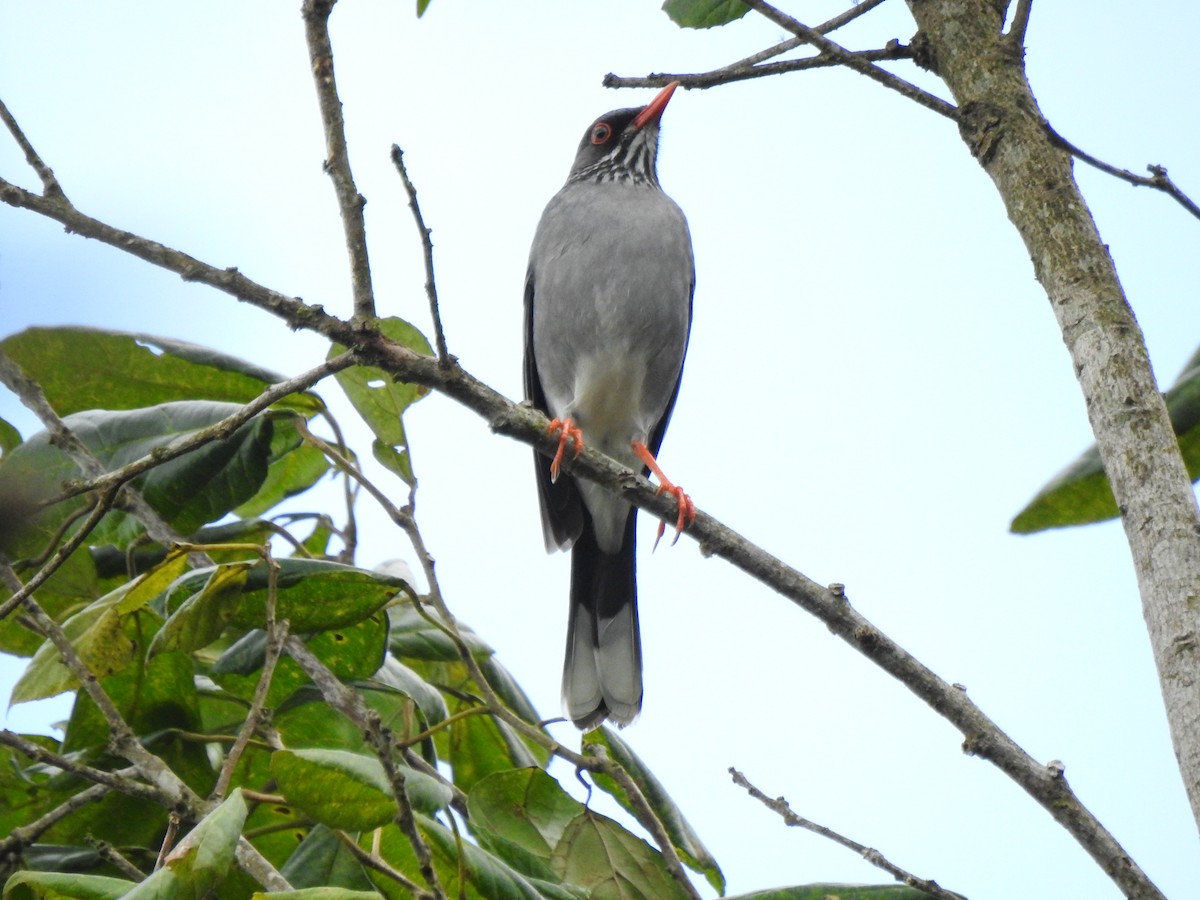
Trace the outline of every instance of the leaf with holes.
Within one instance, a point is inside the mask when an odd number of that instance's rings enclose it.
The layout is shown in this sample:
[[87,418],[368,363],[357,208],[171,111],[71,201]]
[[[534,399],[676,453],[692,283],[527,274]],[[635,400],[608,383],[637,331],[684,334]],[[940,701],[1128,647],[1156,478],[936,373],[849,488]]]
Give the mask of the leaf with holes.
[[[377,460],[412,486],[414,479],[409,448],[402,417],[407,408],[428,393],[428,387],[395,381],[391,375],[378,368],[363,366],[356,366],[341,371],[335,376],[352,404],[376,436],[372,449]],[[408,322],[398,318],[379,319],[376,324],[382,334],[421,355],[432,356],[433,351],[424,335]],[[330,349],[330,359],[345,352],[345,348],[336,344]]]

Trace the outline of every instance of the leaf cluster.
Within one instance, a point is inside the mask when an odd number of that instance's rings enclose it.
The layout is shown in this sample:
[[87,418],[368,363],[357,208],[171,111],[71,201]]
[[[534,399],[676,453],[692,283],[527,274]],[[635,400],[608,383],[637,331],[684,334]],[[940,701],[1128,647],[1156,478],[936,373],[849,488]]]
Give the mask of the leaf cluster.
[[[35,596],[138,741],[204,803],[179,810],[128,766],[113,742],[113,722],[54,643],[45,639],[23,609],[0,622],[0,649],[31,658],[10,699],[16,704],[74,691],[74,705],[59,739],[5,734],[0,782],[0,836],[9,877],[4,896],[250,895],[261,889],[237,859],[247,843],[299,893],[490,897],[679,896],[685,892],[656,849],[629,829],[573,800],[547,771],[554,746],[527,697],[482,638],[432,609],[408,576],[354,567],[352,529],[319,510],[295,511],[309,490],[337,472],[305,435],[319,417],[340,435],[325,401],[312,389],[293,394],[230,431],[219,424],[282,377],[212,351],[152,336],[78,328],[36,328],[0,341],[0,350],[35,384],[62,424],[23,440],[7,422],[0,468],[0,502],[7,510],[3,552],[17,574],[53,569]],[[614,734],[591,735],[633,780],[597,777],[596,786],[662,823],[681,857],[721,891],[721,871],[656,780]],[[340,384],[375,434],[374,455],[411,486],[415,482],[401,414],[425,392],[365,366],[340,372]],[[213,438],[187,454],[151,466],[127,484],[180,540],[164,543],[131,507],[116,502],[57,566],[48,563],[100,501],[89,480],[88,454],[108,473],[162,452],[208,429]],[[300,662],[271,645],[286,634],[301,641],[326,674],[359,701],[366,716],[348,715]],[[430,351],[419,331],[396,319],[378,327],[422,354]],[[649,807],[631,801],[627,784],[643,785]],[[170,846],[175,821],[186,838]],[[356,460],[342,445],[338,465]],[[91,788],[107,772],[108,790]],[[370,729],[387,737],[382,752]]]

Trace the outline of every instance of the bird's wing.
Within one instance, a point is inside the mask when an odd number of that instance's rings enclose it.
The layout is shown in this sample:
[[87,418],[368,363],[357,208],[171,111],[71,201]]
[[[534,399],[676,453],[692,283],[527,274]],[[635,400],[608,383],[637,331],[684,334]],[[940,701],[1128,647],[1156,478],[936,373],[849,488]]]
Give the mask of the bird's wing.
[[[688,343],[690,339],[695,281],[694,267],[689,288],[687,337],[684,345],[680,368],[671,395],[662,415],[655,425],[649,436],[648,447],[652,454],[657,457],[677,399],[682,379],[683,363],[686,358]],[[643,469],[643,475],[648,475],[649,469]]]
[[[580,495],[573,479],[569,477],[561,477],[556,483],[551,480],[548,460],[535,450],[534,457],[543,530],[547,550],[569,549],[583,531],[583,510]],[[545,415],[551,415],[539,376],[534,352],[533,333],[534,275],[531,267],[527,274],[524,305],[524,383],[526,399]]]

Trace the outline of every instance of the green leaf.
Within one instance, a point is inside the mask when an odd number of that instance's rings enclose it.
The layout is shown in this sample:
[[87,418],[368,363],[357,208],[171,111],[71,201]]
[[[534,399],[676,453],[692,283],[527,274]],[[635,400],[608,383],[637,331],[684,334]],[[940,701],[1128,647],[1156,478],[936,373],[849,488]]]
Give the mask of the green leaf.
[[417,0],[416,8],[417,16],[418,18],[422,17],[428,8],[432,0]]
[[[396,813],[396,804],[390,783],[381,763],[376,758],[339,750],[283,750],[272,754],[270,770],[287,800],[316,820],[332,828],[359,831],[380,827],[392,821]],[[433,778],[400,765],[405,778],[405,790],[414,808],[433,812],[447,805],[451,797],[449,789]]]
[[[435,623],[441,620],[433,609],[426,607],[424,611],[434,622],[429,620],[410,603],[398,603],[388,609],[391,625],[389,647],[398,657],[410,659],[438,661],[456,661],[460,659],[457,647],[448,635]],[[491,655],[494,651],[473,632],[460,622],[458,628],[461,636],[474,656]]]
[[750,9],[739,0],[666,0],[662,8],[679,27],[703,29],[724,25],[743,17]]
[[[277,456],[273,455],[273,460],[268,467],[265,480],[256,494],[233,511],[238,517],[247,518],[259,516],[288,498],[303,492],[314,485],[331,468],[322,451],[305,443]],[[276,422],[277,432],[283,427],[296,431],[291,423]]]
[[664,900],[688,896],[670,874],[659,852],[611,820],[587,809],[570,823],[556,846],[551,859],[552,869],[565,881],[591,890],[593,896],[617,896],[647,900]]
[[[402,420],[403,413],[412,404],[429,392],[427,387],[395,381],[391,375],[374,367],[356,366],[341,371],[335,376],[352,404],[377,437],[372,447],[376,459],[412,486],[414,481],[408,444]],[[375,323],[381,334],[422,355],[433,356],[433,351],[424,335],[408,322],[398,318],[385,318]],[[336,344],[330,349],[329,358],[340,355],[346,348]]]
[[234,855],[247,814],[247,808],[240,791],[235,789],[226,800],[205,816],[166,858],[165,865],[177,876],[179,892],[176,896],[182,900],[199,900],[211,894],[216,886],[220,884],[234,864]]
[[589,810],[565,793],[559,784],[541,769],[531,768],[498,773],[481,780],[469,793],[470,820],[482,844],[519,870],[538,878],[547,878],[591,891],[591,896],[654,899],[686,896],[667,870],[659,852],[611,820]]
[[[725,888],[725,879],[719,866],[658,780],[626,743],[613,731],[603,726],[585,735],[584,744],[599,744],[606,748],[609,758],[619,764],[632,779],[665,829],[682,861],[692,869],[703,874],[714,889],[723,895]],[[620,805],[636,819],[640,819],[639,808],[613,778],[596,771],[593,776],[598,786],[616,799]],[[649,830],[649,822],[640,823]]]
[[[276,586],[276,614],[279,619],[288,618],[294,632],[307,632],[348,627],[368,618],[392,599],[406,584],[394,577],[330,561],[298,558],[276,559],[279,569]],[[266,564],[258,564],[247,571],[246,581],[232,620],[234,624],[247,628],[261,627],[264,623],[269,582]],[[167,606],[170,613],[206,583],[213,568],[192,571],[172,585],[167,596]]]
[[172,650],[190,651],[206,647],[220,636],[234,615],[247,580],[247,571],[253,566],[254,562],[239,562],[218,567],[212,571],[204,587],[190,596],[171,613],[150,646],[150,656]]
[[[518,767],[537,767],[539,762],[522,742],[514,736],[500,720],[489,715],[477,714],[455,721],[449,731],[448,756],[455,784],[468,793],[479,780],[498,772],[506,772]],[[462,709],[472,708],[475,704],[463,703]]]
[[[297,895],[323,896],[333,900],[344,897],[366,896],[379,897],[371,889],[371,882],[363,870],[362,865],[335,832],[323,825],[318,824],[312,828],[279,872],[294,888],[305,889],[286,893]],[[273,893],[271,897],[278,897],[279,893]]]
[[519,870],[534,877],[555,879],[551,864],[552,856],[568,827],[584,810],[583,805],[568,795],[556,781],[539,768],[531,767],[492,774],[478,781],[470,791],[468,805],[471,823],[485,845]]
[[6,420],[0,417],[0,458],[8,453],[21,443],[22,439],[18,430]]
[[[1109,482],[1100,460],[1098,449],[1094,443],[1065,469],[1044,486],[1010,524],[1012,533],[1027,534],[1052,528],[1095,523],[1116,517],[1119,513]],[[1182,374],[1164,396],[1172,423],[1188,473],[1193,482],[1200,478],[1200,349],[1185,366]]]
[[[158,336],[72,326],[53,328],[33,327],[0,341],[0,348],[38,383],[54,410],[61,416],[90,409],[129,410],[171,402],[202,399],[244,404],[258,396],[267,386],[285,380],[281,376],[250,363],[200,346]],[[293,394],[275,405],[311,414],[325,407],[315,393]]]
[[[63,630],[82,661],[93,673],[102,678],[122,671],[139,657],[142,638],[132,615],[144,609],[188,564],[186,552],[173,549],[161,563],[132,582],[125,584],[89,605],[62,624]],[[10,703],[17,703],[46,698],[79,687],[75,677],[62,661],[55,646],[47,641],[38,650],[14,688]]]
[[441,693],[413,670],[392,657],[388,657],[372,679],[373,683],[383,685],[408,697],[416,704],[427,727],[443,722],[448,716],[446,705]]
[[135,886],[133,882],[116,878],[92,875],[29,871],[18,871],[5,883],[3,897],[7,900],[60,900],[67,898],[74,900],[115,900],[125,895]]
[[[533,880],[509,867],[504,861],[466,841],[457,842],[453,833],[438,822],[423,816],[417,816],[421,832],[437,856],[450,862],[458,861],[460,847],[468,879],[482,897],[492,900],[573,900],[580,895],[574,895],[560,889],[551,881],[536,887]],[[446,878],[442,883],[448,887]]]
[[[126,585],[90,605],[64,622],[62,627],[80,659],[92,673],[102,678],[124,671],[138,656],[139,647],[136,638],[136,631],[130,627],[132,614],[122,612],[122,603],[132,586]],[[48,698],[79,687],[78,680],[62,661],[57,648],[47,640],[41,646],[14,687],[9,702],[13,704]]]
[[186,892],[179,883],[179,879],[171,869],[165,867],[155,872],[138,884],[124,896],[129,900],[180,900],[181,894],[188,897],[195,896]]
[[[133,481],[149,504],[177,530],[188,535],[207,522],[215,521],[258,491],[266,475],[274,426],[269,416],[257,416],[224,440],[213,442],[151,470]],[[192,400],[127,411],[89,410],[64,417],[64,423],[108,470],[116,469],[218,422],[241,407],[231,404]],[[46,500],[58,494],[62,482],[81,475],[73,459],[53,444],[45,431],[38,433],[0,460],[0,484],[19,485],[36,500]],[[110,513],[92,537],[95,543],[130,541],[145,530],[121,513]],[[83,498],[74,498],[35,518],[36,538],[85,504]]]

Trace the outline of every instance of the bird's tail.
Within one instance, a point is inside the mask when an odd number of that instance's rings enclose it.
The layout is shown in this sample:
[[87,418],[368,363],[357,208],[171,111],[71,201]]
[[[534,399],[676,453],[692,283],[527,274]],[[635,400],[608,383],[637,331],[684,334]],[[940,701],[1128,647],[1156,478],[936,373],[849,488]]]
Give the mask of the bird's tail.
[[566,714],[582,731],[594,728],[607,718],[620,726],[630,724],[640,712],[643,692],[641,648],[637,609],[635,538],[637,509],[630,508],[621,549],[615,554],[603,553],[597,544],[590,517],[585,514],[584,529],[573,547],[569,621],[561,700]]

